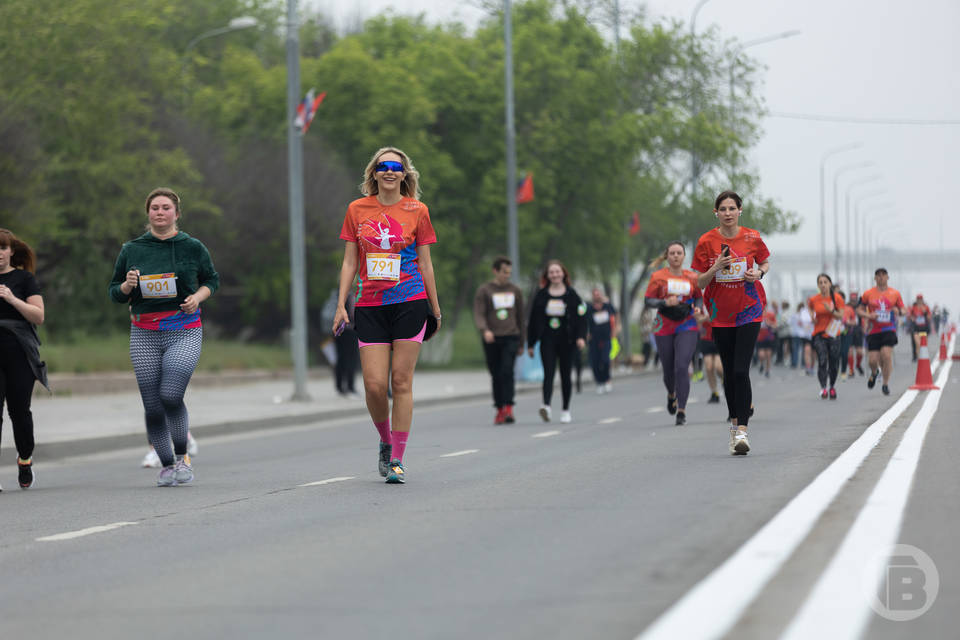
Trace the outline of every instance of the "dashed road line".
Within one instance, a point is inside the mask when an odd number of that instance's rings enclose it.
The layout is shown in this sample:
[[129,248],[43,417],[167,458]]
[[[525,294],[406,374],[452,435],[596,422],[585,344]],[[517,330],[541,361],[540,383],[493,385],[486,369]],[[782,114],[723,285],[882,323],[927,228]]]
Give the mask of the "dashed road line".
[[439,457],[443,458],[448,458],[461,456],[473,454],[480,451],[477,449],[469,449],[467,450],[457,451],[455,452],[444,454]]
[[117,522],[111,524],[96,526],[74,531],[36,538],[37,542],[51,542],[68,540],[113,530],[128,526],[133,526],[139,524],[136,522]]
[[624,419],[621,417],[611,417],[600,420],[597,424],[611,424],[619,422]]
[[560,434],[561,432],[557,430],[553,430],[549,431],[545,431],[531,435],[532,438],[543,438],[555,436]]
[[661,406],[662,407],[652,407],[646,410],[646,413],[650,414],[657,413],[665,411],[665,408]]
[[336,477],[324,480],[298,485],[300,487],[308,487],[325,485],[350,480],[356,478],[352,476],[347,477]]

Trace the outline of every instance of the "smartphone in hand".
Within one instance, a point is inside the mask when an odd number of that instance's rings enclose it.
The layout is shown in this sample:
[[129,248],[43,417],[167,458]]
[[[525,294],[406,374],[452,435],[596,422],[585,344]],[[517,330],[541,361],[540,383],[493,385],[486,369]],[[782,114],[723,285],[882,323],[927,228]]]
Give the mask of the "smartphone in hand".
[[721,244],[721,255],[724,256],[729,256],[730,254],[730,250],[729,245],[725,244]]

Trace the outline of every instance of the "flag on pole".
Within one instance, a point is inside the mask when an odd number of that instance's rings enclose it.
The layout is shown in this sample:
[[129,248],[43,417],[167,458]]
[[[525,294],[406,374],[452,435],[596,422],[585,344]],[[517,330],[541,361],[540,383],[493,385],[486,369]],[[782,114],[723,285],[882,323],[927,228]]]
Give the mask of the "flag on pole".
[[534,200],[534,187],[532,173],[527,173],[523,179],[519,181],[516,193],[516,201],[518,204],[532,201]]
[[326,96],[326,92],[321,93],[319,96],[315,96],[315,89],[311,88],[302,101],[298,104],[296,112],[295,125],[302,135],[306,134],[314,117],[318,107]]
[[631,221],[628,231],[629,235],[633,236],[637,234],[641,231],[641,227],[638,212],[634,212]]

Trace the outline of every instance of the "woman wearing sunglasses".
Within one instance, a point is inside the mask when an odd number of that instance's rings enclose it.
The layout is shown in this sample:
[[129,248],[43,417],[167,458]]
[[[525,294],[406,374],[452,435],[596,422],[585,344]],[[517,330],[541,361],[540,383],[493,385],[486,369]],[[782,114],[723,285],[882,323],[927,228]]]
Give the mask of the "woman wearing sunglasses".
[[[406,154],[394,147],[384,147],[375,153],[365,169],[361,191],[365,196],[349,204],[340,236],[346,243],[340,278],[338,305],[333,324],[336,335],[349,320],[345,304],[350,289],[357,278],[355,328],[358,336],[367,407],[380,437],[378,469],[388,484],[405,483],[403,456],[411,426],[413,408],[412,379],[420,348],[427,331],[428,314],[435,318],[439,330],[441,317],[429,245],[437,242],[427,206],[419,201],[419,174]],[[392,388],[393,402],[392,417],[387,388]]]

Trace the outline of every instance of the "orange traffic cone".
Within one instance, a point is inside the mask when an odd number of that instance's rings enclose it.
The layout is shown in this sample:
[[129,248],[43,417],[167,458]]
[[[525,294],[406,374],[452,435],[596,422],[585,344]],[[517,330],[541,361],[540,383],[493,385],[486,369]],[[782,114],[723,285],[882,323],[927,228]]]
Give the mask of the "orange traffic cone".
[[940,337],[940,341],[939,360],[943,361],[947,360],[948,356],[947,351],[947,337],[945,333],[941,333]]
[[927,333],[920,333],[920,346],[918,350],[917,370],[915,384],[909,389],[922,390],[937,390],[940,388],[933,384],[932,374],[930,364],[930,360],[927,342]]

